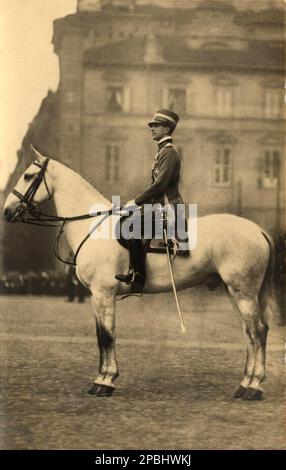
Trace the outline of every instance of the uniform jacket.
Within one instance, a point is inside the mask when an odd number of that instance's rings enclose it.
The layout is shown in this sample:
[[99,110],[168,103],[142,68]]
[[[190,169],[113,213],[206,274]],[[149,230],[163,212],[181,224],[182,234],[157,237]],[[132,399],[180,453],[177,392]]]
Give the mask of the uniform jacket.
[[183,203],[183,202],[178,189],[182,158],[177,149],[173,144],[171,138],[167,139],[159,147],[152,169],[151,184],[145,191],[135,197],[135,202],[137,205],[161,203],[163,206],[165,203],[163,198],[166,193],[169,203],[176,204]]

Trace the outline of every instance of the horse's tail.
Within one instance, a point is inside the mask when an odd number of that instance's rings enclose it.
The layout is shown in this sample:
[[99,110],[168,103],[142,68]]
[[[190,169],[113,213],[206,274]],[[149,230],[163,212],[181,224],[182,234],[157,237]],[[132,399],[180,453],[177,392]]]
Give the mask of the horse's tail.
[[281,327],[284,323],[283,315],[279,307],[275,286],[275,277],[276,255],[276,249],[274,241],[272,237],[266,232],[262,230],[262,233],[266,240],[269,246],[270,252],[269,261],[261,288],[260,293],[260,301],[262,308],[262,312],[264,321],[268,324],[273,322]]

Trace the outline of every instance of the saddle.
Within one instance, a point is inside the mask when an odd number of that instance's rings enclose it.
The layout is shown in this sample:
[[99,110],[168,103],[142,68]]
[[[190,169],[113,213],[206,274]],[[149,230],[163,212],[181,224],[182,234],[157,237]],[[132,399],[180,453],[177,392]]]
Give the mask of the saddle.
[[[156,238],[148,239],[144,239],[142,236],[141,240],[144,250],[145,254],[149,253],[166,254],[166,247],[167,249],[166,243],[164,239],[154,239]],[[178,253],[178,249],[179,241],[174,238],[167,240],[168,244],[169,253],[175,255]],[[128,240],[122,236],[122,232],[120,227],[120,237],[116,239],[123,248],[128,249]],[[128,216],[122,215],[118,223],[121,225]]]
[[116,227],[117,237],[116,237],[120,245],[129,250],[129,270],[128,274],[116,274],[115,278],[120,281],[131,285],[131,293],[142,293],[144,287],[146,276],[146,257],[147,253],[167,254],[167,252],[176,256],[177,254],[186,256],[189,255],[189,250],[183,250],[185,251],[178,250],[179,242],[175,237],[166,241],[165,240],[155,238],[154,236],[156,232],[151,231],[149,235],[152,238],[144,239],[143,234],[145,235],[145,231],[141,231],[141,238],[136,237],[128,239],[122,235],[122,225],[129,216],[123,215],[118,222],[119,226]]

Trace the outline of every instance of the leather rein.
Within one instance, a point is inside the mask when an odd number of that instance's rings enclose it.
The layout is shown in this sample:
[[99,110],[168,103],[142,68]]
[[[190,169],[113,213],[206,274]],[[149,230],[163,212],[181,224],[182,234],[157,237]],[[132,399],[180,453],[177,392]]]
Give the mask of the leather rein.
[[[97,228],[114,212],[114,208],[109,210],[80,215],[71,217],[64,217],[56,215],[46,214],[36,210],[33,199],[42,181],[44,181],[48,196],[48,200],[51,200],[51,194],[48,187],[45,176],[45,172],[49,162],[49,158],[46,158],[42,166],[37,161],[32,163],[41,169],[23,196],[17,189],[13,189],[12,194],[19,198],[20,204],[14,217],[14,220],[23,223],[48,227],[61,227],[56,239],[53,247],[55,256],[62,262],[66,264],[76,266],[76,262],[78,254],[83,245]],[[76,251],[72,262],[65,260],[60,256],[59,249],[59,245],[61,237],[64,232],[64,227],[67,222],[78,221],[105,215],[92,229],[82,241]],[[25,174],[24,179],[29,177],[30,175]],[[30,217],[26,216],[27,211]]]

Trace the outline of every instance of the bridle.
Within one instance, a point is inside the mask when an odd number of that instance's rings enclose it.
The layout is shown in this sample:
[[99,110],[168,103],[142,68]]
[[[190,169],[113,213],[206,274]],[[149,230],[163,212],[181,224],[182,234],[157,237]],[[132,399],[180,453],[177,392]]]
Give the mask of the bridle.
[[[56,227],[60,226],[59,222],[61,222],[61,226],[60,231],[55,241],[54,248],[54,254],[60,261],[66,264],[76,266],[76,260],[79,252],[82,246],[101,224],[106,218],[115,213],[113,208],[109,210],[69,217],[64,217],[56,215],[46,214],[36,210],[33,200],[38,189],[42,181],[44,181],[49,201],[51,198],[51,194],[46,181],[45,174],[49,161],[47,157],[42,165],[37,162],[32,163],[41,169],[28,188],[24,195],[14,188],[12,194],[19,198],[20,204],[12,220],[23,223],[48,227]],[[67,222],[78,221],[101,216],[101,215],[105,216],[97,223],[82,241],[76,251],[72,262],[62,259],[59,253],[59,244],[61,236],[64,232],[64,227]],[[28,212],[29,218],[27,215]],[[25,179],[26,174],[24,176]]]
[[[12,193],[20,199],[20,203],[26,206],[25,209],[34,208],[33,199],[43,179],[48,195],[48,199],[51,199],[51,195],[46,181],[45,174],[46,169],[49,162],[49,158],[46,158],[42,166],[37,162],[33,162],[32,164],[40,168],[39,174],[36,174],[35,178],[23,196],[17,189],[13,189]],[[24,177],[25,180],[26,173]]]

